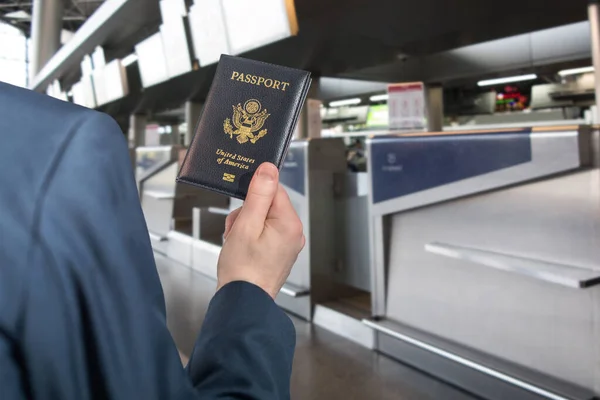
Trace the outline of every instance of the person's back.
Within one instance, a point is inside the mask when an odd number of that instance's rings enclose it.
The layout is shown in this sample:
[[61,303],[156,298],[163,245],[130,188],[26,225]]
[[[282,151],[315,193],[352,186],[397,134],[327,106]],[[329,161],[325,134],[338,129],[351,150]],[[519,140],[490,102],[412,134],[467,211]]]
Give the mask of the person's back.
[[[106,399],[237,398],[285,398],[289,396],[289,381],[295,336],[291,322],[274,304],[271,298],[280,288],[230,266],[233,262],[219,261],[219,291],[211,303],[203,329],[187,370],[183,369],[173,342],[166,328],[164,301],[133,177],[125,138],[116,123],[105,115],[35,93],[0,83],[0,398],[65,399],[101,398]],[[225,247],[221,259],[233,257],[225,248],[246,245],[249,240],[245,233]],[[237,212],[229,221],[228,230],[241,230]],[[277,188],[268,201],[277,204]],[[266,206],[264,220],[274,207]],[[248,207],[254,204],[249,195]]]

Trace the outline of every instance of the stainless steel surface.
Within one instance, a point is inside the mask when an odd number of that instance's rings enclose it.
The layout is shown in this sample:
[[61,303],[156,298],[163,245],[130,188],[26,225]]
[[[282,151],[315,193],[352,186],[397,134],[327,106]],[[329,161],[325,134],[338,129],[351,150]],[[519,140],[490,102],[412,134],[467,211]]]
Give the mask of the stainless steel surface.
[[594,128],[591,133],[591,166],[595,168],[600,168],[600,130]]
[[371,215],[369,226],[370,248],[371,266],[371,282],[372,316],[382,316],[386,315],[386,300],[387,296],[386,281],[386,272],[387,268],[386,261],[386,251],[388,243],[388,233],[386,228],[388,220],[380,216],[375,216]]
[[194,207],[192,211],[192,235],[193,239],[199,240],[200,238],[200,215],[201,209],[196,207]]
[[339,186],[340,192],[335,199],[336,204],[334,209],[335,215],[335,234],[332,241],[335,245],[337,250],[337,264],[334,270],[335,276],[338,281],[363,290],[367,292],[371,291],[370,280],[370,262],[368,229],[364,229],[369,224],[368,213],[368,173],[363,172],[359,173],[341,173],[336,175],[336,185]]
[[[590,1],[588,8],[588,16],[590,28],[591,42],[591,51],[594,68],[595,83],[596,111],[600,110],[600,5],[596,2]],[[596,115],[596,120],[600,120],[600,115]]]
[[173,192],[163,192],[157,191],[147,190],[143,192],[145,193],[144,194],[155,199],[160,200],[174,200],[175,198],[175,193]]
[[211,243],[199,240],[193,240],[191,243],[192,258],[191,263],[191,268],[214,280],[217,280],[217,266],[219,255],[222,247]]
[[[385,254],[386,248],[386,241],[384,229],[385,223],[384,218],[380,215],[376,214],[373,204],[374,204],[372,188],[373,186],[372,171],[368,171],[368,176],[367,181],[370,189],[368,192],[368,204],[369,202],[368,214],[369,222],[367,227],[369,236],[369,251],[371,270],[370,284],[371,288],[372,316],[381,316],[385,315],[386,299],[385,278],[386,264]],[[367,139],[367,155],[370,151],[371,142]]]
[[460,246],[445,243],[433,242],[425,245],[425,250],[431,253],[505,271],[519,274],[551,283],[573,288],[580,289],[600,284],[600,262],[596,270],[570,265],[561,264],[491,251]]
[[[310,222],[309,197],[311,193],[308,187],[308,174],[306,170],[304,172],[304,187],[308,189],[304,194],[297,192],[283,184],[286,189],[291,202],[299,217],[302,223],[306,240],[305,246],[300,253],[288,278],[288,282],[297,286],[311,288],[310,265],[310,257],[312,245],[310,234]],[[290,147],[300,147],[305,149],[303,154],[304,160],[304,166],[308,169],[308,142],[292,142]]]
[[157,234],[150,232],[149,233],[149,237],[154,241],[163,242],[167,240],[169,239],[165,236],[161,236]]
[[382,324],[367,319],[362,322],[373,329],[386,334],[398,340],[400,340],[455,362],[511,384],[553,400],[568,400],[567,397],[560,396],[553,393],[530,384],[522,380],[504,373],[477,363],[468,359],[452,353],[441,348],[433,346],[425,342],[404,334],[400,333],[397,327],[390,328]]
[[[463,131],[467,129],[490,130],[496,130],[510,128],[522,128],[525,124],[529,127],[549,127],[566,126],[570,127],[574,126],[585,125],[586,121],[583,119],[551,119],[553,120],[517,122],[502,123],[488,124],[472,124],[453,126],[444,126],[443,130],[448,132],[457,131]],[[553,111],[550,115],[555,115]],[[560,113],[562,117],[562,110]]]
[[60,47],[61,43],[62,21],[64,9],[64,0],[34,0],[32,12],[31,37],[30,47],[31,45],[29,68],[30,66],[30,77],[33,78],[39,73],[42,68],[52,57]]
[[[579,290],[564,286],[584,286],[600,274],[600,169],[591,167],[597,158],[597,137],[581,126],[577,131],[561,128],[531,133],[532,160],[524,164],[379,203],[372,206],[369,224],[372,250],[373,315],[406,325],[539,372],[553,379],[561,379],[600,394],[600,286]],[[441,251],[453,257],[441,257],[426,250],[429,244],[429,250]],[[473,265],[472,260],[495,268],[481,268]],[[531,273],[546,280],[526,278]],[[435,242],[444,244],[443,248],[430,246]],[[563,284],[551,285],[549,280]],[[521,272],[516,274],[501,269]]]
[[371,320],[362,321],[375,331],[378,348],[383,352],[408,364],[425,370],[442,377],[446,381],[484,398],[492,400],[521,399],[589,400],[594,398],[594,393],[589,390],[561,381],[556,380],[498,358],[491,357],[463,346],[457,345],[415,329],[386,320],[375,321]]
[[[141,204],[149,231],[160,236],[167,236],[172,227],[173,209],[175,198],[174,193],[175,187],[175,178],[178,171],[178,167],[177,163],[171,163],[169,166],[161,170],[144,181],[141,194]],[[157,193],[165,196],[156,196]]]
[[600,290],[598,286],[580,291],[488,268],[476,268],[463,261],[440,257],[425,251],[423,246],[434,241],[456,243],[472,248],[483,248],[499,253],[510,253],[521,257],[539,259],[597,270],[600,238],[600,170],[594,169],[400,213],[392,216],[386,287],[386,317],[426,331],[588,388],[597,387],[599,382],[600,312],[598,301]]
[[310,224],[304,228],[308,230],[307,238],[310,242],[310,261],[311,297],[314,304],[332,300],[357,289],[351,288],[337,276],[336,271],[339,267],[339,254],[335,244],[336,226],[335,210],[338,205],[336,201],[336,184],[335,175],[346,172],[345,147],[340,139],[312,139],[308,141],[307,164],[309,172],[307,176],[308,200],[307,216]]
[[372,328],[362,322],[362,321],[344,313],[322,305],[316,305],[313,319],[313,323],[318,326],[329,331],[354,342],[366,348],[371,349],[375,349],[375,336]]
[[298,297],[305,296],[310,294],[310,290],[307,288],[297,286],[290,283],[285,283],[281,289],[280,292],[281,293],[288,296],[293,297]]
[[231,213],[230,209],[226,208],[209,207],[208,210],[210,212],[216,214],[224,215],[226,216],[230,214]]
[[298,192],[284,183],[291,201],[303,224],[306,240],[306,245],[299,255],[297,260],[288,278],[287,283],[310,291],[310,295],[305,299],[301,297],[295,305],[288,295],[278,296],[277,301],[280,306],[308,320],[312,319],[312,304],[327,293],[331,287],[327,282],[331,279],[335,263],[334,232],[334,189],[333,180],[334,173],[345,170],[344,146],[340,140],[324,140],[319,139],[313,140],[292,142],[291,149],[300,150],[303,159],[297,168],[303,166],[304,170],[294,172],[302,175],[304,192]]
[[193,239],[191,236],[174,231],[169,231],[167,235],[167,250],[165,255],[171,259],[183,265],[190,267],[192,266],[193,255],[192,246]]

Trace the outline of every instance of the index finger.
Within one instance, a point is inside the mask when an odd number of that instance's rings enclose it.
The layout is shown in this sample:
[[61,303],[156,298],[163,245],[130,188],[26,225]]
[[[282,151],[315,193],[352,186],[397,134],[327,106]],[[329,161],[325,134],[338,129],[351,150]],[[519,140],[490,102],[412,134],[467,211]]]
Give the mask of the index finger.
[[276,166],[270,163],[263,163],[258,168],[251,181],[246,198],[236,221],[236,226],[242,226],[247,230],[252,231],[258,236],[262,231],[268,214],[278,190],[278,170]]

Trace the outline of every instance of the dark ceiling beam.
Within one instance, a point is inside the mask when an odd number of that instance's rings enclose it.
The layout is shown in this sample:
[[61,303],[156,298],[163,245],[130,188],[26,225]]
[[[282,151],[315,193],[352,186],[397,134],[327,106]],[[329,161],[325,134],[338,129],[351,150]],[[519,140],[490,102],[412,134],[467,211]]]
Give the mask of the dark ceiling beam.
[[10,3],[4,3],[0,4],[0,9],[9,8],[15,8],[24,9],[22,8],[27,7],[31,8],[32,4],[33,3],[25,3],[17,2],[14,2]]

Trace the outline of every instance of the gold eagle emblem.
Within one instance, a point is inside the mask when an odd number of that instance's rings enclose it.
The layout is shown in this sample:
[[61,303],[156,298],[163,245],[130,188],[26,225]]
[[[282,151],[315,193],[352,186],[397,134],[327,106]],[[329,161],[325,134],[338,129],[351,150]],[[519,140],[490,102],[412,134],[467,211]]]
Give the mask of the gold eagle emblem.
[[261,129],[269,115],[266,109],[262,109],[261,103],[255,99],[250,99],[245,102],[243,107],[239,104],[233,107],[233,127],[229,117],[224,122],[224,132],[229,135],[232,140],[235,135],[238,142],[242,144],[250,141],[253,145],[261,138],[267,134],[267,129]]

